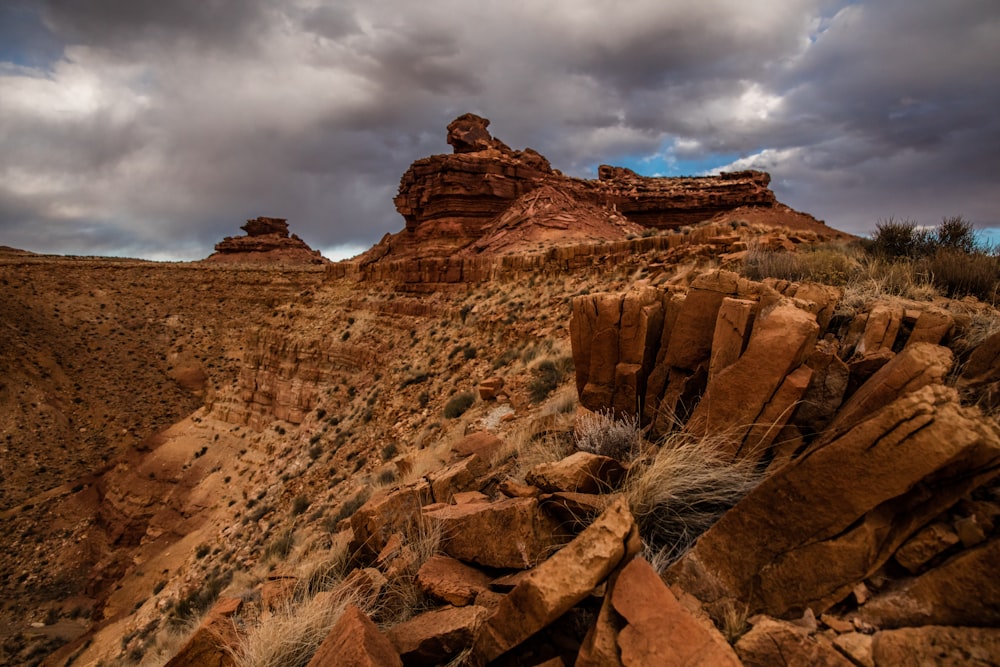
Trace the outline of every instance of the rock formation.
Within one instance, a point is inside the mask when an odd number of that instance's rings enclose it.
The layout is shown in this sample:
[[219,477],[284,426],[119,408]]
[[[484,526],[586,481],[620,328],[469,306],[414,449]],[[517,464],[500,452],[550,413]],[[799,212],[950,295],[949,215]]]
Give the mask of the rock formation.
[[531,149],[513,150],[488,132],[489,120],[467,113],[448,125],[447,142],[455,149],[452,155],[436,155],[415,161],[402,177],[395,203],[406,224],[403,232],[387,236],[361,259],[364,263],[388,259],[415,259],[450,256],[461,251],[465,254],[526,252],[537,249],[540,242],[550,245],[620,240],[645,228],[672,229],[696,223],[736,209],[772,211],[771,223],[780,225],[785,216],[798,225],[822,230],[823,224],[779,204],[769,186],[770,176],[764,172],[746,171],[703,177],[665,178],[643,177],[625,168],[602,165],[595,180],[572,179],[555,170],[543,156]]
[[248,221],[241,227],[247,234],[243,236],[228,237],[216,244],[214,253],[204,260],[211,262],[238,263],[294,263],[323,264],[330,263],[317,251],[312,249],[295,234],[289,235],[287,219],[267,217],[259,217]]

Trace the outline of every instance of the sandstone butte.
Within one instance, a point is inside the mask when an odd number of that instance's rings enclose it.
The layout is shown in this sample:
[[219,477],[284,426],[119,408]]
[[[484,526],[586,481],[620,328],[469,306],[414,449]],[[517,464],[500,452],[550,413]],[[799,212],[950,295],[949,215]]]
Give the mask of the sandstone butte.
[[594,182],[564,177],[534,150],[513,151],[487,132],[488,120],[465,114],[448,127],[453,154],[420,159],[404,174],[396,201],[406,226],[354,262],[324,263],[276,217],[247,221],[245,237],[225,239],[209,261],[170,265],[106,258],[57,258],[0,248],[0,301],[7,312],[0,334],[1,475],[0,660],[3,664],[336,665],[1000,665],[1000,431],[996,419],[1000,380],[1000,313],[975,299],[851,298],[842,286],[745,277],[748,247],[794,256],[822,242],[848,237],[776,202],[764,174],[749,172],[704,179],[652,179],[604,166]]

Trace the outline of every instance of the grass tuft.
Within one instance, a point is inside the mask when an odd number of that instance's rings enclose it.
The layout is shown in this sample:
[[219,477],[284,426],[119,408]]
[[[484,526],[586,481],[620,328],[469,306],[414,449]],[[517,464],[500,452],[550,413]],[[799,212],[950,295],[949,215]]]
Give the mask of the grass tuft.
[[733,461],[722,445],[722,436],[699,438],[680,432],[669,435],[655,454],[634,464],[626,481],[625,492],[632,512],[636,519],[651,562],[661,570],[676,560],[692,546],[696,539],[751,490],[760,479],[754,463],[744,460]]

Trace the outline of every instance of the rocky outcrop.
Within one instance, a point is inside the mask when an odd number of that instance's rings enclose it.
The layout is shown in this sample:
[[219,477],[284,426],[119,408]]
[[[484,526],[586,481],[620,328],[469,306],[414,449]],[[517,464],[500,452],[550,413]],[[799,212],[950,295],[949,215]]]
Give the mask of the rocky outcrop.
[[207,404],[214,414],[230,423],[247,425],[259,430],[277,419],[296,424],[301,423],[305,416],[316,407],[322,387],[330,385],[335,373],[346,371],[358,371],[375,361],[375,353],[369,346],[341,341],[331,336],[303,338],[292,333],[283,333],[261,329],[251,332],[246,341],[247,350],[244,354],[235,390],[211,397]]
[[[713,176],[676,178],[644,177],[622,167],[600,166],[597,180],[568,178],[552,168],[545,158],[532,149],[514,150],[488,133],[489,120],[472,114],[464,114],[448,125],[447,142],[455,149],[452,155],[434,155],[414,162],[402,177],[394,204],[407,223],[404,232],[387,236],[363,256],[362,263],[449,257],[455,254],[499,254],[525,252],[540,243],[549,245],[620,240],[645,228],[672,229],[700,222],[737,208],[764,208],[795,213],[779,205],[769,187],[770,176],[764,172],[746,171]],[[815,229],[823,229],[823,224],[813,221]]]
[[294,234],[289,235],[287,220],[281,218],[259,217],[248,221],[241,227],[247,234],[243,236],[228,237],[216,244],[214,253],[204,261],[219,263],[280,263],[303,264],[329,264],[329,260],[323,258],[319,251],[313,250],[300,238]]
[[1000,435],[973,411],[959,407],[955,390],[931,385],[895,401],[842,436],[777,469],[701,537],[695,547],[670,570],[670,577],[702,600],[714,604],[742,601],[751,611],[786,617],[809,609],[818,614],[844,598],[852,588],[882,566],[914,531],[991,477],[1000,461]]

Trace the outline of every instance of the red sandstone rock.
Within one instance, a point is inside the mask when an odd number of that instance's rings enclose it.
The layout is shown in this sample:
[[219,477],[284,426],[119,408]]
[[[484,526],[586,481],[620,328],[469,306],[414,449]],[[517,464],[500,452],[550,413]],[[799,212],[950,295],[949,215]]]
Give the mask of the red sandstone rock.
[[354,536],[351,545],[352,551],[374,559],[386,545],[388,539],[395,533],[408,533],[420,519],[420,509],[433,501],[431,485],[422,479],[413,483],[387,493],[375,495],[353,514],[350,520]]
[[459,456],[468,456],[472,454],[478,455],[481,460],[486,462],[490,462],[494,456],[503,446],[503,441],[493,434],[486,431],[477,431],[466,436],[452,446],[452,451]]
[[821,635],[811,635],[808,630],[788,622],[764,617],[756,621],[752,629],[738,640],[735,646],[739,658],[746,667],[772,667],[777,664],[787,667],[852,667],[853,663],[840,654],[826,638]]
[[455,493],[466,491],[478,491],[480,485],[478,481],[479,477],[486,473],[488,466],[478,455],[473,454],[444,468],[427,475],[427,481],[431,484],[432,496],[435,502],[442,503],[450,502]]
[[329,260],[323,258],[319,251],[313,250],[295,234],[289,236],[287,220],[279,218],[259,217],[248,221],[241,228],[248,234],[238,237],[227,237],[215,246],[215,252],[205,260],[217,263],[244,263],[277,262],[319,264],[330,264]]
[[499,392],[504,387],[504,382],[502,378],[496,377],[492,377],[480,382],[478,389],[481,400],[495,400]]
[[[395,205],[406,221],[406,231],[386,237],[362,258],[362,264],[395,260],[451,256],[459,252],[521,252],[539,241],[609,241],[623,238],[643,227],[671,228],[696,223],[739,207],[766,208],[779,218],[792,218],[797,214],[778,204],[769,186],[770,177],[764,172],[747,171],[695,178],[648,178],[623,168],[602,166],[595,182],[569,178],[552,169],[547,160],[532,149],[517,151],[490,135],[488,119],[466,113],[449,124],[447,140],[454,150],[452,155],[437,155],[415,161],[402,177]],[[814,228],[823,229],[814,219]]]
[[[732,442],[734,455],[758,458],[764,453],[761,448],[763,433],[754,435],[754,443],[747,439],[756,424],[768,429],[778,416],[787,420],[794,405],[804,392],[810,375],[798,378],[780,396],[778,391],[788,374],[801,364],[807,352],[812,349],[819,329],[814,316],[787,303],[762,314],[755,323],[746,351],[737,361],[718,373],[708,386],[702,399],[685,428],[696,435],[723,434]],[[780,432],[780,424],[770,438]]]
[[645,559],[637,557],[628,563],[615,580],[610,594],[613,608],[627,623],[618,634],[617,642],[620,648],[621,664],[627,667],[639,667],[656,664],[671,664],[710,667],[738,667],[740,663],[732,649],[716,629],[707,627],[697,620],[681,605]]
[[619,462],[609,457],[580,451],[573,454],[559,461],[539,464],[530,470],[526,477],[527,482],[546,492],[600,493],[609,491],[617,487],[624,478],[625,470]]
[[959,667],[997,665],[1000,661],[1000,629],[996,628],[924,626],[877,632],[872,640],[872,656],[876,667],[890,667],[898,665],[934,665],[938,667]]
[[492,661],[551,623],[581,600],[604,580],[627,553],[630,537],[635,531],[635,522],[623,498],[613,504],[605,513],[572,541],[539,566],[529,572],[500,603],[482,627],[473,647],[473,664],[483,664]]
[[[426,512],[425,517],[440,526],[442,533],[441,548],[444,553],[461,560],[491,567],[521,569],[533,566],[564,541],[555,522],[538,511],[538,501],[532,498],[517,498],[497,502],[447,506]],[[497,539],[497,535],[505,535],[504,539]]]
[[199,626],[174,657],[165,664],[169,667],[230,667],[236,664],[231,651],[238,645],[240,637],[230,617],[239,611],[242,601],[236,597],[218,601]]
[[854,424],[897,398],[927,385],[942,383],[953,365],[953,356],[950,349],[927,343],[918,343],[907,347],[881,368],[844,403],[828,428],[834,433],[842,432],[845,426]]
[[895,554],[894,559],[912,573],[916,573],[927,563],[944,551],[959,543],[959,538],[946,523],[936,522],[923,528],[906,542]]
[[390,629],[387,635],[406,665],[427,666],[442,664],[465,648],[471,645],[476,630],[488,613],[484,607],[474,606],[448,607],[423,613]]
[[306,667],[402,667],[403,663],[391,642],[383,635],[369,618],[355,606],[349,606],[331,630]]
[[670,579],[718,610],[728,604],[746,604],[750,611],[782,616],[800,613],[808,608],[819,614],[849,594],[853,586],[875,572],[915,530],[995,474],[993,467],[1000,463],[1000,438],[995,427],[982,420],[978,411],[960,407],[954,390],[930,385],[895,401],[839,438],[788,463],[769,476],[697,540],[693,549],[667,570]]
[[456,559],[441,555],[435,555],[426,561],[417,573],[417,584],[427,593],[454,606],[464,606],[473,602],[478,594],[487,589],[491,578],[481,571]]
[[1000,579],[995,575],[1000,569],[1000,539],[994,539],[955,556],[944,563],[869,600],[859,611],[862,619],[881,628],[893,628],[911,625],[1000,625]]

